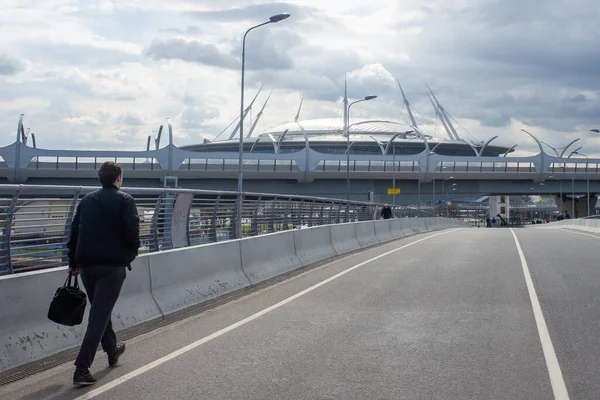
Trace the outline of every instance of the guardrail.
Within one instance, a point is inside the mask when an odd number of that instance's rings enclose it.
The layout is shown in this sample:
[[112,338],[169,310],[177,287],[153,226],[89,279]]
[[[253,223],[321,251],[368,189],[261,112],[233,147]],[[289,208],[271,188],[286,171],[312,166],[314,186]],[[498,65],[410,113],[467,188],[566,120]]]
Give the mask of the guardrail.
[[[19,185],[0,185],[0,275],[50,268],[67,265],[66,246],[70,233],[70,226],[78,203],[86,194],[99,188],[94,187]],[[184,189],[122,188],[136,199],[140,220],[141,254],[227,240],[235,239],[236,215],[236,203],[240,197],[237,192],[213,191]],[[325,198],[258,193],[244,193],[242,197],[242,237],[247,237],[305,227],[379,219],[381,204]],[[408,207],[392,207],[394,217],[411,217],[432,215],[424,211]]]

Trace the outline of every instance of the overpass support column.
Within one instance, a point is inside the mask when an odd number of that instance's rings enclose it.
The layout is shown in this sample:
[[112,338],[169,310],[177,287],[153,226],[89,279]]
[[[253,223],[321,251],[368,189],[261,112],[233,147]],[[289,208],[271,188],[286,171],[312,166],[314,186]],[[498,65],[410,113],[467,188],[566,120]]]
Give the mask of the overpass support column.
[[[507,224],[510,222],[510,200],[509,196],[489,196],[489,214],[490,218],[497,217],[499,215],[505,220]],[[502,222],[498,221],[498,225]]]
[[500,213],[500,197],[498,196],[490,196],[489,199],[489,214],[490,218],[492,218],[496,216],[496,215]]

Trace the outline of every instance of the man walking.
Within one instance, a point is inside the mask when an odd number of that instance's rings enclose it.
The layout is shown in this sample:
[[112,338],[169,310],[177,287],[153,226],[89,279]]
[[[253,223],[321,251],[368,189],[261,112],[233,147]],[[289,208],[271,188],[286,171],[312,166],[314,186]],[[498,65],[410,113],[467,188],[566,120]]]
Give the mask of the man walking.
[[383,208],[382,207],[381,215],[383,218],[384,219],[390,219],[392,215],[392,211],[388,204],[385,204]]
[[103,351],[107,353],[109,366],[116,366],[120,356],[125,352],[125,343],[118,343],[111,321],[111,314],[119,296],[126,274],[126,269],[137,256],[140,245],[139,232],[139,219],[135,201],[131,195],[119,191],[123,181],[123,171],[121,166],[113,162],[104,162],[100,168],[98,174],[102,188],[86,195],[80,202],[72,223],[70,239],[67,245],[70,271],[72,275],[80,275],[91,304],[87,329],[75,364],[76,368],[73,379],[74,385],[94,385],[97,381],[89,371],[100,343]]

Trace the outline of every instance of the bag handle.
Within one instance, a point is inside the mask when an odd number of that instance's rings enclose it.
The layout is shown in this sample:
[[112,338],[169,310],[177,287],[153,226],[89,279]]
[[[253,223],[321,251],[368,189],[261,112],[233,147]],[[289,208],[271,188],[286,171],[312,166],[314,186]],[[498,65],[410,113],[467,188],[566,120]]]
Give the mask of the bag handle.
[[72,275],[69,271],[67,279],[65,280],[64,287],[72,287],[70,286],[76,287],[74,288],[79,289],[79,287],[78,276],[75,276],[74,284],[72,285]]

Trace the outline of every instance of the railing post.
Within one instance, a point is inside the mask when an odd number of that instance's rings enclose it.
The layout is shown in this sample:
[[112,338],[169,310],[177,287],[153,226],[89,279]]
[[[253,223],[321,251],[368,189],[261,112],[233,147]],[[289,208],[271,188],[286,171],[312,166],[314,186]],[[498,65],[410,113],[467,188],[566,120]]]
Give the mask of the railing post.
[[71,227],[74,216],[76,211],[77,203],[81,190],[79,188],[74,194],[65,220],[65,224],[63,236],[62,249],[62,255],[61,259],[63,264],[68,264],[69,260],[67,254],[68,250],[66,245],[70,238],[71,232]]
[[322,203],[321,206],[319,214],[319,226],[325,225],[324,224],[324,213],[325,203]]
[[333,211],[335,207],[335,202],[332,202],[331,205],[329,212],[329,219],[328,223],[331,224],[333,223]]
[[259,196],[256,203],[256,206],[253,212],[251,224],[250,236],[253,236],[253,231],[255,236],[259,234],[258,229],[258,215],[261,203],[262,197],[263,196]]
[[232,227],[233,231],[230,235],[231,238],[240,239],[243,237],[243,227],[242,223],[244,210],[244,203],[245,199],[243,193],[238,193],[236,197],[235,208],[232,214],[232,219],[230,223],[230,227]]
[[170,195],[169,204],[171,212],[170,222],[168,228],[170,243],[166,244],[171,248],[179,248],[191,246],[189,229],[190,215],[194,198],[194,194],[190,193],[175,193]]
[[219,194],[216,199],[215,206],[214,204],[211,220],[209,232],[209,234],[214,240],[212,241],[216,242],[218,241],[217,232],[217,220],[219,205],[220,205],[221,195]]
[[162,244],[162,249],[173,249],[172,227],[173,215],[175,201],[177,197],[177,194],[171,193],[165,193],[162,210],[163,210],[163,217],[164,221],[163,228],[163,234],[161,242]]
[[161,207],[165,193],[160,193],[157,199],[155,206],[154,211],[151,222],[149,240],[148,247],[150,252],[154,252],[159,251],[159,231],[158,233],[159,225],[159,215],[161,212]]
[[308,226],[311,227],[314,225],[314,221],[313,223],[314,217],[314,210],[316,202],[316,200],[313,200],[310,207],[310,217],[308,222]]
[[303,209],[304,202],[303,199],[300,199],[300,201],[298,205],[298,210],[296,222],[296,225],[299,229],[302,225],[302,218],[304,210]]
[[274,228],[274,224],[275,214],[277,203],[277,198],[275,198],[274,197],[273,202],[271,209],[271,213],[269,221],[268,230],[269,233],[273,233],[275,231]]
[[284,230],[288,230],[289,228],[289,216],[290,208],[291,198],[288,198],[286,204],[285,212],[284,217]]
[[357,204],[353,207],[354,213],[354,217],[351,222],[358,222],[360,219],[360,212],[361,206]]
[[14,193],[10,203],[6,211],[4,222],[3,233],[0,239],[0,275],[6,275],[13,274],[11,254],[11,237],[12,223],[16,206],[20,192],[20,190],[14,191]]

